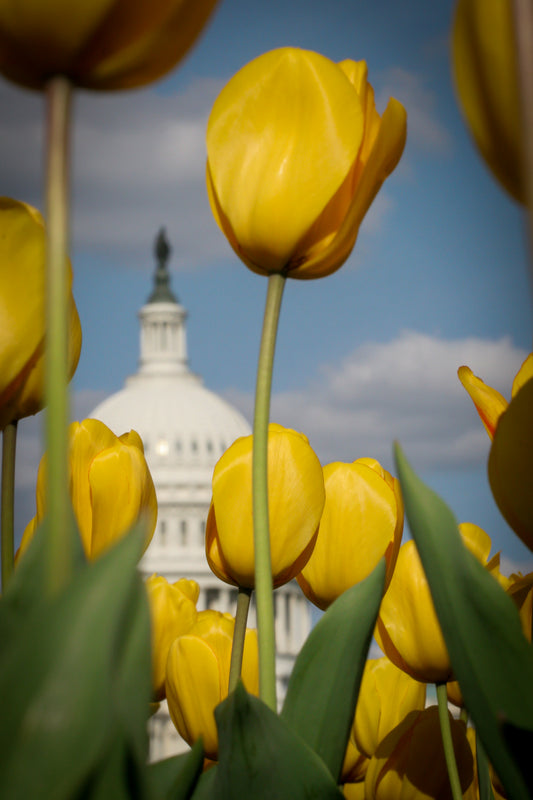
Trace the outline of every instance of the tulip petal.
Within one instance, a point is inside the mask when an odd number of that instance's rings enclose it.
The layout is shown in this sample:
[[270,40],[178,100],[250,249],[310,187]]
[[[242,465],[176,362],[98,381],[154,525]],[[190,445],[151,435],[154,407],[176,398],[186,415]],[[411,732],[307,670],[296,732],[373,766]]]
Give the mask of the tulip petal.
[[489,457],[488,470],[491,489],[495,500],[506,521],[529,549],[533,551],[533,419],[532,415],[533,401],[533,379],[530,379],[518,392],[499,419]]
[[89,468],[88,481],[90,486],[92,507],[92,536],[90,557],[95,558],[129,530],[138,519],[141,510],[145,516],[147,535],[147,546],[152,537],[157,517],[157,507],[154,487],[142,454],[137,448],[125,446],[118,441],[114,446],[99,453],[93,460]]
[[0,296],[0,339],[2,343],[0,350],[0,408],[9,402],[17,377],[29,371],[41,354],[44,338],[45,259],[45,231],[42,219],[35,210],[25,204],[3,197],[0,201],[0,274],[2,289]]
[[225,87],[215,102],[207,126],[207,148],[210,171],[216,195],[225,212],[241,250],[261,271],[281,271],[288,265],[297,244],[345,180],[354,162],[362,140],[364,120],[360,101],[352,85],[338,66],[318,54],[293,48],[283,48],[264,54],[241,69]]
[[522,386],[530,380],[533,376],[533,352],[527,356],[515,377],[512,386],[512,391],[511,396],[514,397]]
[[478,377],[474,375],[471,369],[465,365],[458,368],[458,377],[472,399],[487,432],[492,440],[499,417],[509,404],[498,391],[487,385]]
[[395,168],[402,154],[405,145],[407,128],[407,116],[404,107],[395,99],[391,98],[383,115],[378,133],[354,195],[352,204],[337,234],[325,250],[317,254],[299,268],[291,271],[291,277],[305,279],[320,277],[330,274],[340,267],[348,257],[355,243],[359,229],[365,215],[383,183]]
[[458,0],[453,29],[453,64],[456,87],[462,109],[471,133],[484,159],[497,179],[512,196],[520,202],[524,202],[524,171],[522,167],[521,144],[521,125],[517,67],[512,15],[512,3],[501,0]]
[[[164,0],[156,18],[153,14],[153,2],[148,4],[143,0],[138,0],[146,9],[144,16],[151,15],[144,25],[144,30],[140,31],[140,25],[136,25],[134,30],[130,34],[131,41],[118,45],[115,28],[110,28],[108,52],[104,58],[98,50],[97,59],[93,57],[88,77],[79,82],[88,88],[99,89],[125,89],[143,86],[161,77],[176,65],[194,43],[215,7],[217,0],[195,0],[191,2],[184,0]],[[122,16],[126,18],[131,15],[128,8],[125,16],[122,8]],[[138,36],[133,38],[132,33],[138,31]]]

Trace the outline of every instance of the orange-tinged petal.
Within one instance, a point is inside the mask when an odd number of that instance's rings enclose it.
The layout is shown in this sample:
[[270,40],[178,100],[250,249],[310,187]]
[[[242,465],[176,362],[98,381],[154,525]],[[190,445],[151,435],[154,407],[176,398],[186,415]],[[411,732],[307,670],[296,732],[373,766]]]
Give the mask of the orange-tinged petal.
[[357,94],[341,69],[328,59],[313,52],[290,48],[282,48],[264,54],[241,69],[224,88],[215,102],[208,122],[207,147],[210,173],[214,191],[243,253],[259,270],[267,273],[282,271],[295,256],[295,247],[343,183],[354,162],[362,140],[364,123],[362,108]]
[[[364,169],[361,174],[348,212],[335,236],[324,251],[315,255],[300,267],[291,272],[291,277],[303,279],[321,277],[332,273],[342,265],[353,248],[363,219],[383,183],[395,168],[403,152],[407,131],[407,118],[405,109],[397,100],[391,98],[382,117],[378,132]],[[354,164],[354,176],[357,169]]]
[[505,399],[498,391],[487,385],[466,366],[461,366],[458,370],[458,376],[461,382],[473,401],[477,411],[482,421],[489,436],[493,438],[495,429],[501,414],[506,410],[508,403]]
[[506,411],[500,417],[489,456],[488,471],[491,488],[495,500],[506,521],[529,549],[533,549],[533,379],[529,379],[515,395]]

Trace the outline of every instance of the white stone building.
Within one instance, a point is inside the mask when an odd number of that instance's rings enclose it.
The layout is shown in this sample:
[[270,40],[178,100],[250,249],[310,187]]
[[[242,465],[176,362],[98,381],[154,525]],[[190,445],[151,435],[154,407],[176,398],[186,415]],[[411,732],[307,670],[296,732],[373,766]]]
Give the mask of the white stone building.
[[[251,432],[249,424],[239,411],[204,386],[202,379],[191,371],[188,364],[186,338],[186,311],[171,290],[167,265],[170,249],[162,230],[155,243],[156,266],[153,291],[140,312],[140,355],[138,372],[127,379],[123,389],[108,398],[94,409],[91,416],[103,421],[118,435],[130,429],[136,430],[143,439],[146,457],[154,480],[158,502],[158,521],[153,539],[141,563],[142,574],[147,577],[155,572],[174,582],[182,576],[196,580],[200,586],[198,609],[212,608],[235,613],[236,590],[218,580],[211,572],[206,561],[204,539],[206,518],[211,498],[211,479],[214,466],[227,447],[237,438]],[[294,660],[311,627],[309,607],[297,584],[293,582],[275,591],[278,696],[283,697]],[[166,704],[151,720],[151,758],[157,760],[183,750],[183,744],[168,715]],[[255,625],[255,615],[252,607],[249,625]]]

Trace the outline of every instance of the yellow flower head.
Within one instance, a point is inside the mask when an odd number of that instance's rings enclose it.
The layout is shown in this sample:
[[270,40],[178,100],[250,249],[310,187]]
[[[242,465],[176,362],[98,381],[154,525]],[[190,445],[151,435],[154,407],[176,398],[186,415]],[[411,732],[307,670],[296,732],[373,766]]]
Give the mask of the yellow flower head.
[[[188,632],[175,639],[169,651],[166,673],[166,694],[171,718],[182,737],[191,745],[201,736],[206,757],[216,760],[218,752],[218,738],[213,709],[228,695],[229,674],[234,621],[230,615],[211,610],[199,612],[196,622]],[[245,637],[242,671],[242,680],[248,692],[258,695],[258,667],[257,634],[255,630],[247,629]]]
[[[154,485],[144,455],[142,442],[135,430],[118,437],[99,420],[87,419],[82,422],[72,422],[69,431],[69,485],[72,504],[86,555],[90,559],[94,559],[129,531],[133,525],[142,519],[146,527],[146,546],[151,542],[157,519],[157,503]],[[39,465],[36,491],[37,513],[24,532],[20,552],[25,550],[37,526],[45,517],[46,477],[46,454]]]
[[[416,680],[426,682],[447,682],[453,678],[450,660],[433,603],[428,583],[414,540],[409,540],[401,546],[390,585],[382,600],[375,632],[375,637],[382,650],[394,664]],[[490,538],[479,526],[469,523],[461,523],[459,528],[464,544],[496,578],[494,560],[487,561],[491,545]]]
[[[381,742],[369,763],[365,780],[365,797],[371,797],[375,800],[426,800],[449,797],[449,779],[444,754],[437,707],[431,706],[423,710],[410,712]],[[460,778],[461,790],[464,793],[473,780],[473,758],[467,738],[465,722],[450,718],[453,748]]]
[[229,81],[216,100],[209,119],[207,131],[207,188],[214,217],[238,256],[258,274],[285,273],[294,278],[315,278],[330,274],[341,266],[352,251],[361,222],[381,185],[398,163],[406,139],[406,113],[398,101],[391,99],[382,117],[376,112],[372,87],[367,82],[367,63],[348,61],[337,64],[314,52],[288,47],[268,52],[246,65]]
[[[34,208],[24,203],[4,197],[0,201],[0,431],[11,422],[36,413],[43,408],[44,400],[45,277],[45,260],[46,232],[41,214]],[[70,298],[69,339],[69,378],[74,374],[79,358],[81,347],[81,326],[75,303],[71,293]],[[69,263],[69,274],[72,282],[72,271]]]
[[426,685],[412,678],[402,670],[398,669],[386,656],[378,659],[367,660],[363,674],[352,731],[353,737],[360,751],[369,758],[374,755],[382,739],[400,723],[409,712],[421,710],[425,707],[426,695]]
[[175,638],[187,632],[197,619],[196,603],[199,595],[199,585],[194,581],[183,578],[170,585],[164,577],[154,574],[147,579],[145,583],[150,606],[151,618],[153,693],[155,699],[159,701],[165,698],[165,677],[167,660],[170,647]]
[[486,385],[467,367],[460,367],[458,373],[461,381],[469,393],[490,437],[493,441],[489,457],[489,480],[494,498],[501,512],[510,526],[529,549],[533,550],[533,462],[533,419],[530,411],[533,406],[533,353],[527,356],[514,379],[511,393],[512,399],[510,404],[494,389]]
[[320,608],[325,609],[344,591],[367,577],[382,557],[386,557],[387,567],[386,583],[390,582],[400,545],[403,528],[403,504],[398,481],[385,470],[374,459],[362,458],[350,464],[337,462],[324,467],[324,477],[326,500],[313,553],[297,579],[307,598]]
[[[324,483],[321,464],[304,435],[276,424],[270,424],[268,436],[268,483],[271,561],[274,586],[282,585],[296,576],[308,560],[314,546],[318,527],[324,504]],[[252,436],[239,438],[224,454],[215,467],[213,478],[213,496],[206,527],[206,553],[209,564],[214,573],[226,583],[253,588],[255,581],[252,506]]]
[[518,80],[511,0],[458,0],[453,30],[453,63],[456,88],[466,121],[480,153],[498,181],[517,200],[525,202],[525,193]]
[[15,0],[0,0],[0,72],[9,79],[26,87],[42,89],[52,76],[63,75],[80,87],[95,89],[120,89],[138,87],[160,78],[177,64],[199,35],[217,0],[137,0],[127,3],[117,0]]

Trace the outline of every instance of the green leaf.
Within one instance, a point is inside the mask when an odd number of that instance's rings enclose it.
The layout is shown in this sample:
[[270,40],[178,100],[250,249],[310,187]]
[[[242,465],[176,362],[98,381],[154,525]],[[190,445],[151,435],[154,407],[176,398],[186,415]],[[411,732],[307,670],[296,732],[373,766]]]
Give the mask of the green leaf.
[[479,800],[494,800],[494,795],[490,778],[489,767],[489,762],[482,744],[476,732],[476,763],[478,779],[479,793]]
[[[69,800],[86,785],[98,764],[107,762],[114,737],[130,723],[141,724],[138,707],[129,718],[122,707],[125,699],[118,685],[125,675],[129,692],[139,692],[147,709],[146,678],[135,670],[132,657],[143,640],[149,650],[149,634],[146,615],[138,609],[147,601],[135,567],[144,547],[144,531],[134,530],[99,560],[81,569],[67,588],[50,600],[43,600],[40,606],[22,620],[17,634],[2,651],[0,658],[0,695],[3,699],[0,721],[0,782],[3,800],[14,798],[49,798]],[[140,734],[134,733],[125,745],[126,770],[139,755]],[[146,668],[141,659],[140,672]]]
[[216,796],[214,788],[218,771],[218,767],[216,765],[211,767],[206,771],[202,773],[198,782],[192,795],[192,800],[215,800]]
[[533,794],[531,759],[520,760],[517,747],[503,734],[502,723],[531,732],[533,725],[533,649],[522,633],[518,612],[512,601],[495,580],[463,545],[454,516],[446,504],[415,475],[398,446],[395,455],[408,520],[429,584],[433,600],[447,646],[455,676],[459,681],[465,702],[487,754],[509,795],[515,800],[530,798]]
[[[36,531],[26,551],[19,559],[10,581],[4,594],[0,601],[0,640],[5,648],[12,634],[16,634],[23,619],[36,607],[42,603],[47,584],[47,557],[48,522],[46,518]],[[87,562],[73,513],[70,519],[69,533],[72,540],[73,554],[73,568],[74,574],[85,566]]]
[[215,711],[219,735],[219,762],[213,788],[212,796],[218,800],[242,800],[247,797],[257,800],[340,800],[343,796],[322,760],[288,727],[286,723],[257,698],[248,694],[241,683]]
[[189,752],[148,765],[148,782],[151,800],[188,800],[191,796],[202,772],[203,762],[203,747],[200,739],[195,744]]
[[324,761],[335,780],[339,780],[350,730],[353,721],[360,683],[382,596],[385,576],[385,563],[383,559],[368,577],[342,594],[329,608],[311,632],[294,665],[281,715],[284,720]]

